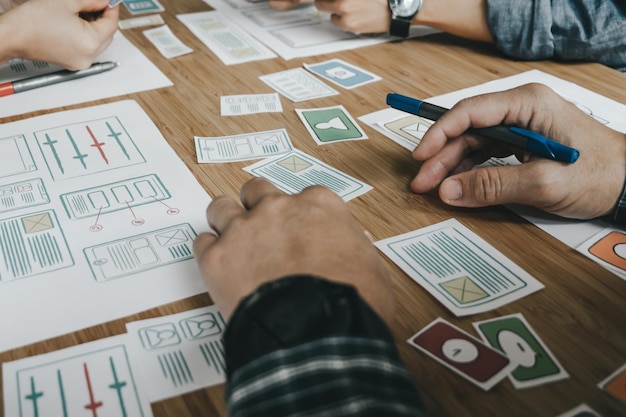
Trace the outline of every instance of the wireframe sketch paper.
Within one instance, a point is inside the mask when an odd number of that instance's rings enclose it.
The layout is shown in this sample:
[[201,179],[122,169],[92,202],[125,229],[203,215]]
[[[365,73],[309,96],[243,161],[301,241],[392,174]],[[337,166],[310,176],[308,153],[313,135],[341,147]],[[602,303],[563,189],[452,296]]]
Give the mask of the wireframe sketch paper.
[[129,336],[125,334],[79,345],[40,355],[2,364],[4,415],[20,417],[47,415],[54,416],[91,415],[101,416],[151,417],[153,412],[138,380],[137,368],[130,359],[128,343]]
[[0,321],[0,351],[6,350],[108,321],[205,291],[192,254],[192,242],[198,231],[207,228],[204,212],[210,198],[169,145],[147,115],[136,102],[127,100],[99,106],[49,114],[0,126],[0,151],[5,162],[0,167],[0,268],[0,315],[12,318]]
[[451,219],[417,230],[375,242],[375,246],[387,256],[409,276],[428,291],[454,314],[459,317],[489,311],[533,293],[543,288],[541,283],[477,235],[455,219]]
[[[313,5],[295,8],[287,11],[278,11],[270,9],[267,2],[250,2],[246,0],[204,0],[210,6],[227,16],[239,27],[243,28],[283,58],[287,60],[295,58],[324,54],[387,42],[397,38],[385,35],[375,36],[358,36],[340,29],[333,25],[330,20],[330,14],[319,12]],[[424,26],[412,26],[410,37],[422,36],[438,32],[437,30]]]
[[[137,92],[171,86],[171,81],[138,49],[118,31],[114,36],[112,43],[102,54],[95,58],[95,62],[113,61],[121,63],[118,67],[104,73],[31,90],[0,98],[0,118],[44,109],[48,109]],[[62,69],[43,62],[17,59],[0,66],[0,82],[16,80]]]
[[225,382],[225,370],[224,348],[222,338],[226,325],[223,317],[215,305],[172,315],[127,323],[126,327],[128,332],[133,362],[140,371],[141,386],[151,403]]

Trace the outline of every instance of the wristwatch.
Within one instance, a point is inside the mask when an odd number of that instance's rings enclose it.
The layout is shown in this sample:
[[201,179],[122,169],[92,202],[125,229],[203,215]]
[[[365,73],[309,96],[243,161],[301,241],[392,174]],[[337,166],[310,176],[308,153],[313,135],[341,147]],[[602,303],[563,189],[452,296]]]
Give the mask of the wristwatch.
[[412,20],[422,7],[422,0],[388,0],[388,5],[391,12],[390,35],[406,38],[409,34],[409,30]]

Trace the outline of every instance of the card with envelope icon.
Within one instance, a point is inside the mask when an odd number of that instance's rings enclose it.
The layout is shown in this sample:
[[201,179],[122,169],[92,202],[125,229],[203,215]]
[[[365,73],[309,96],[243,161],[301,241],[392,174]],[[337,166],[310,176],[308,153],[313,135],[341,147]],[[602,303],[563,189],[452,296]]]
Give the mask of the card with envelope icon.
[[396,134],[417,146],[420,142],[426,132],[434,122],[415,115],[412,115],[384,123],[384,127],[390,131]]
[[265,178],[271,182],[277,187],[288,194],[300,193],[304,188],[314,185],[322,185],[335,192],[346,201],[359,196],[372,189],[372,187],[334,168],[311,156],[297,150],[294,150],[286,154],[260,161],[243,169],[256,176]]

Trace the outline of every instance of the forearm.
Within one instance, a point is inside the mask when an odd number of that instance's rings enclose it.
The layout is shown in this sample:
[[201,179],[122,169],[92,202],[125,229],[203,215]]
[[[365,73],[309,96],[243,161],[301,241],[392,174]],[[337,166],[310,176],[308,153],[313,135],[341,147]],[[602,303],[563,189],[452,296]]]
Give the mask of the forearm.
[[[399,359],[392,337],[383,321],[362,300],[352,288],[309,277],[292,277],[268,284],[243,301],[234,314],[224,337],[226,354],[228,381],[226,396],[231,416],[248,415],[270,415],[275,417],[322,410],[328,415],[349,409],[356,415],[422,416],[420,399],[406,369]],[[385,386],[381,387],[380,380],[385,380]]]
[[489,30],[487,19],[487,11],[486,0],[423,0],[423,4],[421,10],[415,17],[412,24],[427,25],[454,35],[474,40],[489,42],[493,42],[493,38]]
[[5,63],[12,58],[19,56],[17,42],[20,37],[15,35],[18,29],[11,17],[11,13],[0,14],[0,38],[2,41],[0,44],[0,64]]

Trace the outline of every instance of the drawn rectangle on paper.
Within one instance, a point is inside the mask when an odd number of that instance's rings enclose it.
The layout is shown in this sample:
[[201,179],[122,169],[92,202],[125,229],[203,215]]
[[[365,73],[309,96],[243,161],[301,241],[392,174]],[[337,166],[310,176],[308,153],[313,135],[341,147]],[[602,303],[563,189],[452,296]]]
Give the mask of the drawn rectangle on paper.
[[0,259],[0,282],[4,282],[45,273],[75,265],[72,256],[54,211],[50,210],[41,212],[28,214],[0,221],[0,251],[3,255]]
[[3,364],[4,386],[4,400],[6,416],[25,417],[41,415],[60,417],[76,415],[90,415],[89,410],[93,411],[93,415],[109,416],[148,417],[152,416],[150,406],[139,389],[137,382],[137,376],[131,365],[128,349],[124,342],[128,335],[121,335],[109,338]]
[[193,258],[192,243],[196,235],[190,224],[182,224],[142,234],[130,236],[125,238],[90,247],[84,249],[84,253],[96,281],[106,281],[131,275],[140,272],[187,260]]
[[63,179],[83,176],[138,164],[145,163],[145,159],[128,133],[117,117],[113,117],[77,123],[34,132],[38,144],[52,177],[56,181]]
[[42,178],[34,178],[34,179],[0,185],[0,213],[46,204],[50,203],[50,199],[43,182]]
[[29,172],[37,170],[37,168],[25,138],[23,135],[17,135],[0,139],[0,155],[2,155],[3,160],[0,166],[0,178]]
[[116,211],[169,199],[171,195],[156,174],[151,174],[107,184],[60,195],[61,200],[70,219],[77,219],[95,216]]

